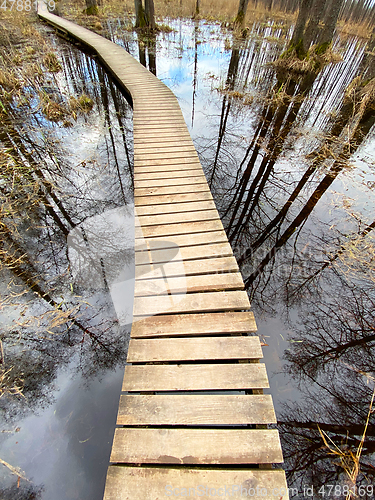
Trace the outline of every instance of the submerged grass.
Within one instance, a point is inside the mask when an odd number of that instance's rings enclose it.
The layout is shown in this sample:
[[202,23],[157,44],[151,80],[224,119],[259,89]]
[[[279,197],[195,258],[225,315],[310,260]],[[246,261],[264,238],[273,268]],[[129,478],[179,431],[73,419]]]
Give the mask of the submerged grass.
[[[351,487],[355,487],[360,470],[360,460],[365,440],[371,414],[373,413],[373,406],[375,395],[375,388],[374,388],[369,407],[367,418],[364,426],[364,430],[359,444],[357,450],[344,450],[334,443],[334,441],[330,438],[326,432],[321,430],[319,426],[318,427],[319,432],[325,445],[328,449],[330,454],[331,454],[339,459],[339,464],[344,470],[351,483]],[[349,500],[357,496],[356,493],[349,489],[349,492],[347,493],[346,500]]]

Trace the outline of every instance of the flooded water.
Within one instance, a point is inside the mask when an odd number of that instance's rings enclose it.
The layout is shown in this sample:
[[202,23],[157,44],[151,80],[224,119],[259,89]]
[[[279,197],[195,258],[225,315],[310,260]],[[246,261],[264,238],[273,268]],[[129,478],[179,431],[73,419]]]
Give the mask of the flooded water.
[[[346,498],[344,486],[350,484],[349,476],[367,419],[369,423],[361,455],[357,486],[362,485],[361,498],[371,498],[374,469],[373,413],[369,411],[374,388],[374,224],[374,156],[372,100],[365,109],[366,95],[362,93],[359,107],[347,89],[359,72],[365,71],[370,81],[372,64],[363,40],[337,37],[334,45],[335,59],[318,70],[292,72],[277,62],[285,47],[291,29],[279,23],[255,24],[246,40],[237,40],[218,24],[186,20],[165,20],[174,31],[145,38],[127,30],[122,21],[108,21],[104,32],[147,66],[177,95],[250,295],[264,349],[264,354],[281,435],[289,486],[297,487],[295,498],[304,498],[303,486],[313,486],[316,498],[331,496],[322,485],[340,485],[333,497]],[[6,366],[13,367],[11,391],[22,385],[24,397],[6,394],[0,401],[3,411],[0,459],[22,470],[29,481],[18,482],[6,467],[2,468],[2,498],[97,499],[102,497],[131,322],[133,274],[133,238],[131,109],[117,89],[93,59],[48,32],[63,69],[48,84],[62,100],[85,93],[94,100],[94,108],[89,114],[80,114],[70,128],[51,123],[35,108],[19,135],[20,125],[0,140],[7,148],[16,145],[21,154],[30,153],[33,162],[44,161],[41,178],[50,204],[17,223],[19,238],[13,230],[6,238],[16,255],[26,248],[28,257],[4,272],[3,289],[2,339]],[[119,282],[125,298],[120,304],[113,291]],[[48,318],[51,306],[60,313]],[[23,291],[31,285],[34,294]]]

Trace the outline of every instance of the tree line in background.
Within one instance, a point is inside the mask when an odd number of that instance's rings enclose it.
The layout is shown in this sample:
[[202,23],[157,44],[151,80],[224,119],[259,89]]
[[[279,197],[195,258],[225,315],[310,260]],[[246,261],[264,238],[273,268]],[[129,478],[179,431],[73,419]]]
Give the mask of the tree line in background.
[[[371,26],[375,23],[375,3],[371,0],[254,0],[239,0],[237,13],[233,11],[234,25],[240,28],[245,28],[246,14],[249,7],[253,9],[262,8],[269,12],[278,11],[289,13],[298,13],[297,27],[303,29],[307,21],[307,39],[317,33],[313,28],[318,22],[322,22],[327,28],[325,35],[326,39],[330,37],[329,29],[336,24],[337,20],[341,20],[347,23],[364,23]],[[155,16],[155,2],[157,10],[159,0],[138,0],[134,0],[134,10],[136,17],[135,28],[151,30],[156,29]],[[96,15],[103,0],[86,0],[86,14]],[[204,0],[192,0],[192,14],[195,19],[200,15],[204,6]],[[182,6],[182,0],[175,0],[175,2]]]

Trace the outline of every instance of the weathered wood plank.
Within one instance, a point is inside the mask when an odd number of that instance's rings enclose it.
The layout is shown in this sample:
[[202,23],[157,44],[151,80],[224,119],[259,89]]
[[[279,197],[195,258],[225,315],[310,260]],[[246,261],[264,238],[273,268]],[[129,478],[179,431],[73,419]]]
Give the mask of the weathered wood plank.
[[215,207],[214,209],[205,210],[201,211],[181,212],[165,214],[151,215],[138,215],[138,222],[143,229],[149,226],[157,226],[169,224],[184,223],[188,223],[206,221],[221,220]]
[[183,163],[187,160],[191,161],[199,162],[199,159],[197,153],[193,151],[180,152],[178,151],[176,152],[170,149],[160,153],[134,153],[134,160],[135,164],[140,163],[144,164],[145,161],[156,161],[158,160],[163,162],[169,159],[172,159],[179,163],[181,158],[181,163]]
[[203,175],[203,171],[200,167],[199,169],[195,168],[196,169],[187,169],[189,170],[181,169],[178,171],[166,171],[148,172],[144,173],[137,170],[134,174],[134,179],[137,185],[139,181],[148,181],[156,179],[163,179],[168,180],[172,178],[173,179],[182,177],[187,180],[184,182],[188,183],[190,177],[195,177]]
[[195,185],[188,185],[160,187],[155,187],[141,188],[135,187],[134,192],[135,197],[155,196],[166,195],[173,195],[190,193],[205,192],[210,193],[207,182]]
[[197,162],[195,163],[174,164],[166,165],[143,165],[138,163],[134,168],[134,174],[154,173],[167,172],[167,173],[178,172],[187,172],[193,170],[198,170],[201,174],[203,171],[200,164]]
[[140,265],[135,267],[135,278],[141,280],[148,280],[156,278],[162,278],[166,280],[172,277],[179,276],[197,276],[206,274],[221,273],[238,272],[238,265],[236,259],[233,257],[221,257],[223,258],[199,259],[189,261],[175,260],[165,263],[145,265]]
[[135,238],[135,251],[143,251],[145,247],[145,244],[155,248],[158,246],[160,248],[166,248],[175,247],[175,245],[182,247],[218,243],[227,243],[226,233],[222,230],[215,231],[194,233],[189,235],[184,234],[167,236],[151,237],[146,239],[140,238]]
[[149,151],[158,152],[162,152],[166,149],[173,148],[173,150],[179,151],[192,150],[196,151],[193,143],[190,138],[180,138],[176,139],[176,137],[171,141],[165,141],[163,137],[161,137],[160,140],[148,141],[137,139],[139,140],[134,141],[134,150],[138,152],[151,152]]
[[[288,492],[284,470],[235,469],[227,470],[221,468],[209,469],[185,468],[131,467],[111,465],[108,470],[104,500],[160,500],[166,498],[193,497],[211,497],[210,491],[219,497],[226,497],[245,498],[245,488],[247,496],[255,499],[261,496],[262,500],[289,500]],[[243,495],[241,497],[241,487]]]
[[135,279],[134,296],[144,296],[153,295],[187,293],[195,292],[241,290],[245,287],[240,273],[234,272],[226,272],[228,273],[185,276],[151,279]]
[[160,249],[151,245],[147,245],[147,250],[143,251],[137,251],[135,254],[135,265],[141,265],[155,263],[168,262],[175,258],[176,258],[176,251],[178,251],[178,258],[186,261],[188,260],[217,257],[227,257],[233,255],[229,243],[220,243],[218,244],[197,246],[178,248]]
[[138,165],[143,166],[151,166],[166,165],[170,165],[174,164],[181,165],[192,163],[196,164],[199,160],[194,156],[179,156],[175,158],[167,158],[143,159],[135,159],[135,169]]
[[238,312],[216,313],[196,314],[168,315],[149,317],[136,322],[132,325],[131,337],[136,338],[143,338],[159,336],[190,336],[227,334],[248,333],[257,331],[255,320],[252,312],[249,311],[245,312]]
[[122,387],[122,391],[133,392],[172,391],[228,390],[264,389],[269,388],[265,365],[261,363],[250,363],[232,364],[190,364],[168,365],[140,365],[126,366]]
[[205,190],[205,191],[194,192],[190,193],[174,195],[148,196],[138,196],[134,197],[134,202],[136,207],[142,206],[159,205],[167,205],[176,203],[180,204],[185,203],[197,202],[206,201],[213,201],[212,195],[209,191]]
[[220,219],[216,220],[194,222],[183,222],[172,224],[142,227],[136,227],[135,232],[135,238],[143,238],[167,236],[171,236],[181,234],[189,234],[213,231],[217,231],[224,230]]
[[[146,142],[151,140],[154,141],[154,140],[158,141],[162,140],[166,142],[169,141],[176,141],[176,132],[172,130],[169,131],[163,130],[162,137],[158,130],[153,130],[145,131],[147,130],[138,131],[136,128],[133,132],[134,143],[145,141]],[[180,130],[178,135],[179,139],[191,140],[191,137],[186,128]]]
[[156,296],[147,296],[140,298],[134,298],[133,316],[147,316],[164,313],[175,313],[176,314],[194,312],[204,312],[227,311],[240,310],[250,308],[249,300],[246,291],[234,291],[198,293],[185,294],[169,296],[160,295]]
[[196,202],[179,203],[175,203],[156,205],[147,205],[143,206],[137,205],[136,212],[138,216],[147,215],[159,215],[163,214],[172,213],[198,211],[216,210],[215,204],[213,200]]
[[215,425],[225,426],[230,425],[265,424],[277,423],[270,395],[205,395],[201,394],[191,395],[180,394],[178,395],[121,395],[117,421],[117,425],[131,426],[140,425],[180,425],[184,426]]
[[204,174],[199,174],[201,175],[196,175],[191,177],[177,178],[172,176],[167,178],[160,179],[138,180],[137,183],[137,189],[155,187],[161,187],[176,186],[180,185],[185,187],[186,184],[189,184],[191,186],[198,184],[203,184],[205,187],[207,184]]
[[259,359],[263,357],[260,341],[258,336],[231,336],[229,337],[175,338],[141,339],[131,339],[129,345],[127,362],[132,363],[161,362],[195,361],[234,360],[238,360]]
[[268,430],[246,429],[237,430],[215,429],[147,429],[128,428],[124,429],[116,429],[114,439],[110,461],[115,463],[152,464],[193,464],[197,465],[220,464],[247,464],[270,463],[282,463],[283,459],[278,431],[273,429]]

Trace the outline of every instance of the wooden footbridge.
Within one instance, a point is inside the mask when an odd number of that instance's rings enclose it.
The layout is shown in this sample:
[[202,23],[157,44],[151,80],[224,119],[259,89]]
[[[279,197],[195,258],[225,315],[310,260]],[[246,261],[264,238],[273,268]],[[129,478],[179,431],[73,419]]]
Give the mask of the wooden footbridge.
[[135,260],[136,268],[134,318],[116,428],[104,494],[104,500],[154,500],[169,497],[253,497],[277,500],[288,498],[284,471],[273,466],[283,461],[278,431],[266,427],[276,421],[271,395],[263,395],[263,389],[269,388],[265,365],[259,362],[262,352],[254,319],[240,273],[214,203],[195,149],[174,94],[122,48],[92,32],[54,15],[40,10],[39,15],[59,31],[90,47],[131,98],[134,112],[134,170],[136,222]]

